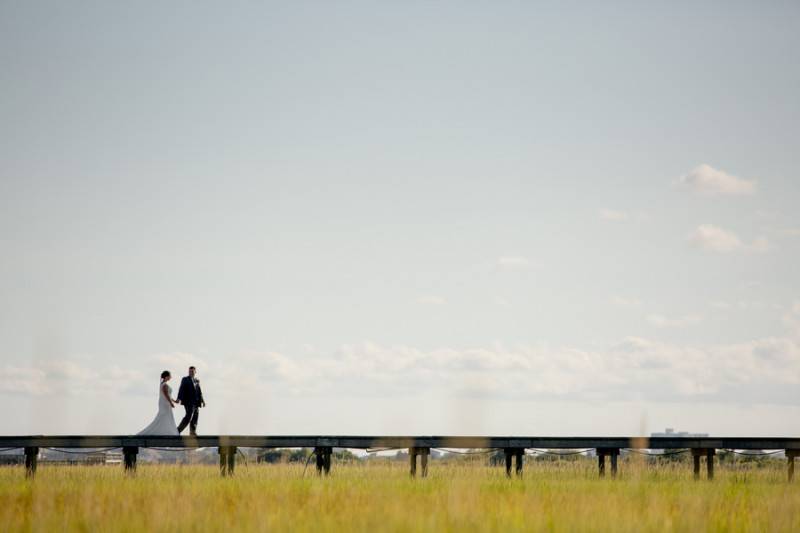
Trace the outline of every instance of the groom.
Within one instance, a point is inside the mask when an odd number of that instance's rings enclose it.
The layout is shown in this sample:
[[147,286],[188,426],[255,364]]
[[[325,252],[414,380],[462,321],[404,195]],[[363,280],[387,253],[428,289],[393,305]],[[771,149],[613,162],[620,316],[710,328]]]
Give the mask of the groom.
[[177,428],[180,434],[189,424],[191,436],[197,436],[196,432],[199,414],[199,408],[206,406],[203,397],[199,381],[196,377],[196,367],[190,366],[188,370],[188,376],[182,378],[177,398],[178,403],[183,404],[186,413]]

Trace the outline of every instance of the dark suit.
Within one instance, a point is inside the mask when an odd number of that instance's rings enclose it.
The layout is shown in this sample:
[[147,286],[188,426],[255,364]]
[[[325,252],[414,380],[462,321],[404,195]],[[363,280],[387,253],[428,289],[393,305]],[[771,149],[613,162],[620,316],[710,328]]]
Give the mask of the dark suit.
[[199,414],[199,409],[204,403],[202,392],[199,381],[193,379],[189,376],[185,376],[182,380],[179,388],[177,400],[183,404],[186,414],[178,426],[178,431],[181,432],[189,425],[191,434],[195,434],[198,422]]

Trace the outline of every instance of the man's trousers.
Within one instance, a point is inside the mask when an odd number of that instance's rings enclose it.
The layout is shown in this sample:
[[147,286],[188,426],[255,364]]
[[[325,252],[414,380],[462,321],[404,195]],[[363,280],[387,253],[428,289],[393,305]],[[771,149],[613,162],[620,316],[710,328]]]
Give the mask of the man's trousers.
[[186,414],[178,426],[178,432],[181,433],[185,429],[187,425],[190,427],[190,433],[192,434],[196,433],[199,415],[199,406],[197,405],[184,404]]

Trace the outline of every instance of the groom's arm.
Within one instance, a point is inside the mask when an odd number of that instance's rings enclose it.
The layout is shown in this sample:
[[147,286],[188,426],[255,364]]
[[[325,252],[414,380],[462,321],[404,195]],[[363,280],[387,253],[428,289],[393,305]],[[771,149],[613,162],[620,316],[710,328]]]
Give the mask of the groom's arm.
[[205,407],[204,397],[203,399],[202,389],[200,385],[198,383],[197,392],[198,398],[198,402],[201,407]]
[[183,403],[183,401],[185,397],[185,378],[183,378],[179,387],[178,395],[176,399],[180,402]]

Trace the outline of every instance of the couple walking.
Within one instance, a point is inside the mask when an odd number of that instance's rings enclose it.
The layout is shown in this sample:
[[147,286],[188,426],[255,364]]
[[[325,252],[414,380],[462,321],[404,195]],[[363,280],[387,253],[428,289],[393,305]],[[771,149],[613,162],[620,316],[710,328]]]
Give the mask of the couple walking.
[[[159,390],[158,412],[152,423],[137,434],[140,435],[166,435],[175,436],[180,434],[188,425],[190,429],[190,435],[195,436],[199,417],[199,409],[205,405],[196,369],[193,365],[188,368],[188,375],[182,378],[177,397],[172,400],[172,389],[168,384],[171,378],[171,373],[166,370],[162,372]],[[177,402],[185,407],[185,415],[178,426],[176,427],[173,411]]]

